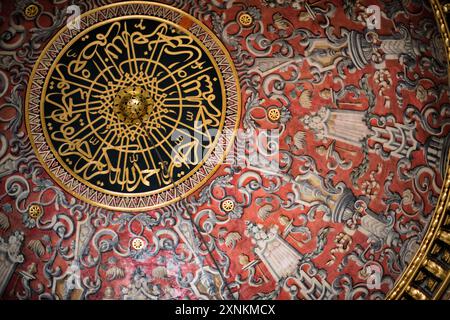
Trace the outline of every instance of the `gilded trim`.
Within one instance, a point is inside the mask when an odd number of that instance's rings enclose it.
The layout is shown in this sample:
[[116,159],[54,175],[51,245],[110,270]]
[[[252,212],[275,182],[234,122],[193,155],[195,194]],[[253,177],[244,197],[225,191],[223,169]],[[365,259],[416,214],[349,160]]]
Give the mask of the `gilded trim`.
[[[412,260],[387,296],[387,300],[437,300],[441,298],[450,284],[450,170],[448,170],[450,162],[448,160],[445,179],[434,214],[431,219],[426,235],[422,241],[418,250]],[[446,18],[446,14],[450,14],[450,2],[444,5],[435,0],[430,0],[431,5],[443,39],[448,65],[449,83],[450,85],[450,34]]]
[[434,15],[439,27],[439,30],[443,39],[445,49],[447,58],[448,65],[449,83],[450,85],[450,32],[449,27],[447,21],[446,15],[450,14],[450,3],[442,4],[437,0],[430,0]]

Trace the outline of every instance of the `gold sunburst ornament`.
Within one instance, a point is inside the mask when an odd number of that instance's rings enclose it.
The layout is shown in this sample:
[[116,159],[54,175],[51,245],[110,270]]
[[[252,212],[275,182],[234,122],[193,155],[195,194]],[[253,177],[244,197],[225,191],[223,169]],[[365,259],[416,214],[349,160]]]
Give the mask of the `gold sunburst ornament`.
[[267,115],[270,121],[274,122],[278,121],[281,117],[281,113],[279,109],[277,108],[272,108],[267,111]]
[[153,108],[155,104],[151,98],[148,92],[139,87],[135,88],[126,88],[120,91],[117,95],[114,101],[114,110],[117,114],[117,116],[120,121],[124,121],[129,124],[133,124],[138,125],[144,122],[148,119],[150,114],[153,112]]
[[235,206],[234,202],[230,199],[226,199],[221,203],[221,207],[223,211],[228,212],[234,211],[233,210]]
[[30,206],[28,209],[28,214],[30,218],[35,219],[39,218],[41,216],[42,212],[42,210],[40,206],[35,204],[31,205]]
[[198,20],[178,9],[166,5],[148,2],[133,1],[103,6],[80,16],[80,30],[65,27],[51,40],[40,56],[33,70],[27,92],[26,124],[33,146],[39,159],[52,178],[62,187],[75,196],[94,205],[122,211],[141,211],[156,208],[178,200],[196,190],[217,170],[230,148],[239,122],[240,106],[240,91],[236,71],[229,53],[213,33]]
[[27,6],[26,6],[24,10],[24,14],[25,18],[29,19],[33,19],[34,18],[39,14],[40,9],[37,4],[32,3]]
[[253,17],[247,12],[241,12],[239,15],[238,19],[240,24],[244,27],[246,28],[251,26],[253,23]]
[[135,250],[140,250],[144,249],[145,245],[146,245],[144,240],[141,238],[134,238],[131,242],[131,247]]

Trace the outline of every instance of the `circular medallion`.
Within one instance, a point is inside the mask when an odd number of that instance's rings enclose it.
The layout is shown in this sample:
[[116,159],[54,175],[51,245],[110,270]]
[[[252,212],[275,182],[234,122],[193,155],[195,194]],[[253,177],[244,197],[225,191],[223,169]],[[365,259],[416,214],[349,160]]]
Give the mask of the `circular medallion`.
[[275,122],[279,120],[281,116],[280,110],[277,108],[270,108],[267,113],[269,120],[272,120],[270,121]]
[[35,204],[32,204],[28,209],[28,214],[30,218],[36,219],[40,217],[42,213],[42,210],[40,206]]
[[134,238],[131,242],[131,247],[135,250],[142,250],[146,245],[145,241],[141,238]]
[[253,18],[250,14],[246,12],[242,12],[239,16],[239,20],[240,24],[244,27],[248,27],[252,25],[253,23]]
[[30,19],[31,19],[35,18],[38,14],[40,10],[40,9],[36,4],[32,3],[31,2],[24,10],[24,14],[25,18]]
[[64,27],[47,45],[35,66],[28,86],[26,122],[33,146],[41,162],[49,174],[65,189],[75,196],[89,203],[116,210],[137,211],[155,208],[178,200],[199,188],[217,169],[230,147],[237,127],[240,110],[240,94],[236,70],[226,49],[208,28],[191,16],[177,9],[165,5],[146,2],[129,2],[110,5],[87,12],[80,17],[80,30]]
[[221,204],[222,210],[226,212],[232,212],[235,206],[233,201],[229,199],[225,199]]

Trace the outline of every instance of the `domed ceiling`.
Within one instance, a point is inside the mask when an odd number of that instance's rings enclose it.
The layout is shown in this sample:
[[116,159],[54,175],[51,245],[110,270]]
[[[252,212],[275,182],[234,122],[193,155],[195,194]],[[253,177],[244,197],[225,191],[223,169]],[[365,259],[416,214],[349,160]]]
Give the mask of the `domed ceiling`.
[[[430,4],[420,1],[302,1],[298,0],[206,1],[129,2],[87,1],[73,4],[69,1],[22,0],[0,3],[0,297],[5,299],[384,299],[412,260],[427,231],[443,184],[450,142],[447,56]],[[448,266],[450,254],[440,257]]]

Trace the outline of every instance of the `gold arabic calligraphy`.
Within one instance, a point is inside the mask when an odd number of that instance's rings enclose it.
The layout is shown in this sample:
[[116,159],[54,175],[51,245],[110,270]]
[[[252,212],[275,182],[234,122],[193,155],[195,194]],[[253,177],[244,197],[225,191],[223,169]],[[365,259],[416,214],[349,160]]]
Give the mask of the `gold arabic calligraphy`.
[[158,190],[186,177],[202,163],[202,155],[215,146],[217,135],[223,125],[225,113],[223,80],[214,61],[196,38],[182,28],[160,20],[129,18],[101,25],[79,35],[56,60],[48,76],[49,84],[46,90],[42,116],[47,138],[66,169],[88,185],[108,193],[140,193]]

